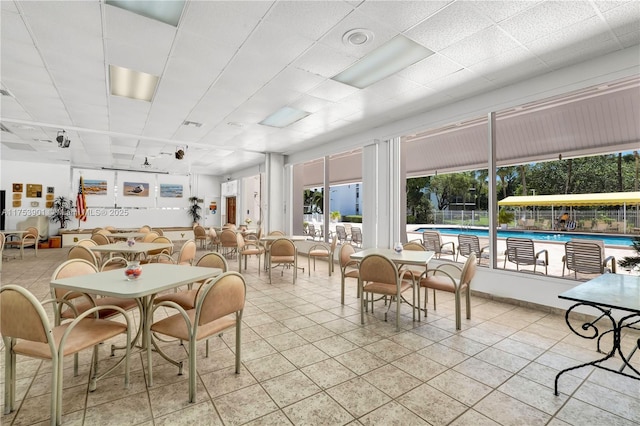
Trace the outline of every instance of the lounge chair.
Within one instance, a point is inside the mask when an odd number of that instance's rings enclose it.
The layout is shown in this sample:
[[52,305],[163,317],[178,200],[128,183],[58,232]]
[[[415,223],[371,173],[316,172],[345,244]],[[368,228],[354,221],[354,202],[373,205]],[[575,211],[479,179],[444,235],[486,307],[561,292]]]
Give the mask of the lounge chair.
[[[548,273],[547,269],[548,265],[548,250],[541,250],[536,253],[534,247],[534,243],[532,239],[512,237],[508,237],[506,241],[507,248],[505,252],[504,268],[506,269],[506,265],[507,261],[515,263],[518,271],[521,265],[529,266],[533,265],[533,271],[535,274],[537,265],[544,266],[546,275]],[[540,257],[544,255],[543,259]]]
[[563,269],[562,276],[565,276],[565,268],[569,271],[574,271],[574,279],[578,279],[578,273],[583,274],[592,274],[616,273],[616,261],[614,256],[609,256],[605,258],[605,253],[604,242],[598,240],[590,241],[583,241],[571,240],[565,244],[565,255],[563,258]]

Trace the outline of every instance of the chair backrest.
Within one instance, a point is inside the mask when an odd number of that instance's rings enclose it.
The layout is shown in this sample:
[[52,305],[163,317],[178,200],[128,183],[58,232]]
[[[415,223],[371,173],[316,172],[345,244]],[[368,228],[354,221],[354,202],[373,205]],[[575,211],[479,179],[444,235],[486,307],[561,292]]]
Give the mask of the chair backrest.
[[158,239],[159,235],[157,232],[153,231],[150,232],[146,233],[145,232],[144,238],[143,236],[142,242],[153,242],[157,237]]
[[0,318],[0,333],[5,337],[10,337],[23,339],[36,342],[45,343],[52,341],[51,327],[46,312],[34,295],[24,288],[16,285],[6,285],[0,289],[0,311],[2,311]]
[[479,238],[474,235],[458,234],[459,253],[464,256],[468,256],[473,253],[476,257],[480,256],[480,249]]
[[475,254],[471,253],[467,259],[465,263],[461,272],[460,281],[460,287],[465,286],[470,286],[471,282],[475,275],[477,267],[477,260]]
[[337,246],[337,238],[333,238],[331,243],[330,254],[333,255]]
[[342,241],[346,240],[347,236],[346,231],[344,226],[340,225],[336,225],[336,237],[341,241]]
[[296,247],[294,243],[290,239],[284,238],[281,238],[274,240],[270,247],[270,256],[296,256]]
[[207,234],[207,233],[204,227],[200,225],[196,225],[193,230],[194,232],[194,236],[197,238],[206,238]]
[[96,233],[91,236],[91,239],[97,243],[99,245],[103,245],[110,244],[110,242],[108,238],[104,235],[97,233]]
[[362,245],[362,233],[361,228],[357,227],[352,227],[351,230],[351,239],[354,244]]
[[196,315],[195,322],[200,326],[216,320],[233,313],[240,312],[244,309],[246,294],[246,284],[243,276],[236,272],[225,272],[219,276],[206,281],[199,293],[196,302]]
[[240,232],[236,233],[236,240],[237,248],[239,251],[243,250],[245,246],[245,242],[244,238]]
[[313,237],[315,237],[315,233],[316,233],[315,229],[315,225],[313,224],[308,224],[307,227],[307,234]]
[[387,257],[379,254],[371,254],[364,257],[360,262],[359,272],[362,282],[373,281],[379,283],[384,283],[393,285],[397,285],[399,280],[398,270],[394,263]]
[[117,256],[118,257],[113,257],[107,258],[101,266],[100,269],[101,273],[103,271],[118,269],[122,269],[128,265],[128,261],[125,258]]
[[[97,267],[93,264],[83,259],[70,259],[58,266],[52,275],[51,281],[58,279],[93,274],[97,273],[98,271]],[[61,298],[68,293],[68,290],[58,288],[54,288],[54,296],[57,298]],[[81,295],[77,292],[77,296]]]
[[156,255],[164,252],[170,255],[173,253],[173,243],[168,237],[163,236],[159,236],[150,241],[153,243],[164,243],[171,244],[172,246],[169,248],[154,250],[149,251],[147,255]]
[[91,263],[97,267],[99,263],[95,255],[91,250],[91,249],[85,246],[81,245],[75,245],[70,248],[68,252],[67,259],[83,259]]
[[283,236],[285,235],[284,232],[277,230],[276,230],[269,232],[268,236]]
[[572,270],[576,273],[591,274],[600,274],[604,273],[604,267],[603,263],[604,257],[604,243],[595,241],[582,241],[572,240],[565,243],[565,262],[568,269]]
[[237,229],[236,225],[232,223],[227,223],[222,226],[223,231],[225,229],[230,229],[234,231]]
[[510,237],[506,239],[506,245],[507,247],[506,252],[507,260],[514,263],[528,265],[536,265],[536,260],[534,244],[532,239],[516,237]]
[[151,232],[152,228],[151,227],[147,225],[143,225],[143,226],[139,228],[138,232],[142,233],[146,233]]
[[91,239],[82,239],[77,242],[76,245],[83,246],[90,248],[93,247],[98,246],[98,243]]
[[228,265],[226,260],[223,255],[217,252],[209,252],[204,255],[196,262],[195,266],[203,267],[220,268],[224,272],[228,272]]
[[209,234],[210,239],[213,241],[217,240],[218,236],[216,230],[212,227],[210,227],[208,232]]
[[[350,244],[344,244],[343,246],[342,244],[339,254],[339,263],[341,268],[342,268],[353,260],[349,257],[355,253],[355,248]],[[336,237],[333,239],[337,241]]]
[[236,247],[237,245],[237,240],[236,233],[234,230],[230,229],[223,229],[220,235],[220,244],[224,247]]
[[155,230],[154,228],[154,232],[155,232],[160,236],[164,236],[164,231],[161,229],[156,228]]
[[37,228],[35,227],[27,227],[26,230],[25,237],[27,237],[27,236],[35,238],[35,240],[38,240],[39,238],[39,232]]
[[0,233],[0,254],[1,254],[3,250],[5,245],[6,237],[4,233]]
[[426,250],[433,251],[436,253],[440,253],[442,244],[441,234],[437,231],[423,231],[422,236],[423,244]]
[[109,230],[105,229],[100,229],[93,233],[95,234],[99,234],[103,235],[107,237],[111,235],[113,233]]
[[192,239],[185,242],[181,248],[177,260],[177,264],[187,264],[191,265],[194,262],[197,249],[196,242]]
[[422,244],[415,242],[409,242],[402,245],[404,250],[423,251],[427,251],[426,250]]
[[111,231],[115,231],[117,229],[113,226],[105,226],[104,229]]

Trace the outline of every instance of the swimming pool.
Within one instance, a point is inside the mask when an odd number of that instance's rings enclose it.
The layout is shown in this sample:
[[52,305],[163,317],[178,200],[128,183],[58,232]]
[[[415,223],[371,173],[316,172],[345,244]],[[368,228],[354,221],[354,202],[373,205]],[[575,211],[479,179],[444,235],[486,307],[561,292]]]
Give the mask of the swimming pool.
[[[604,241],[605,245],[628,246],[632,246],[632,238],[623,236],[614,236],[598,234],[584,234],[568,232],[548,232],[540,231],[534,232],[519,230],[507,230],[499,229],[497,232],[497,238],[517,237],[528,238],[538,241],[556,242],[563,243],[573,239],[597,240]],[[417,229],[413,232],[422,232],[428,230],[437,230],[444,235],[449,235],[468,234],[488,238],[488,230],[481,228],[456,228],[422,227]]]

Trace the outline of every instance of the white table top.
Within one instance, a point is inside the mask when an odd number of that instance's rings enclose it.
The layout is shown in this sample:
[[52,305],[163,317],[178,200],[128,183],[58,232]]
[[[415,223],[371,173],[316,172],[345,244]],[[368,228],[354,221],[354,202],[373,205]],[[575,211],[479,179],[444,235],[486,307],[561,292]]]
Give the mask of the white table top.
[[154,250],[161,250],[167,248],[172,248],[174,244],[166,243],[149,243],[137,242],[130,247],[125,240],[120,242],[89,247],[92,251],[101,252],[118,252],[132,254],[139,254]]
[[13,234],[17,235],[21,235],[27,233],[27,231],[25,230],[2,230],[0,232],[6,235]]
[[272,242],[278,239],[282,239],[283,238],[288,239],[294,241],[303,241],[307,240],[308,236],[304,235],[284,235],[286,236],[278,235],[269,235],[265,236],[261,236],[260,241],[267,241]]
[[129,238],[143,238],[146,234],[147,233],[135,232],[121,232],[117,233],[113,233],[107,236],[110,238],[120,240],[125,240]]
[[68,290],[124,298],[139,298],[155,294],[159,292],[220,275],[222,270],[217,268],[202,267],[155,263],[142,265],[142,275],[136,280],[128,281],[125,276],[124,269],[118,269],[87,275],[65,278],[51,281],[51,286]]
[[606,273],[599,276],[589,281],[579,285],[559,295],[559,298],[578,302],[582,302],[640,313],[640,277],[631,275]]
[[428,262],[431,260],[435,253],[431,251],[404,250],[398,254],[394,249],[376,248],[369,248],[356,252],[350,256],[351,259],[359,261],[369,254],[380,254],[385,256],[392,260],[396,264],[410,265],[427,266]]

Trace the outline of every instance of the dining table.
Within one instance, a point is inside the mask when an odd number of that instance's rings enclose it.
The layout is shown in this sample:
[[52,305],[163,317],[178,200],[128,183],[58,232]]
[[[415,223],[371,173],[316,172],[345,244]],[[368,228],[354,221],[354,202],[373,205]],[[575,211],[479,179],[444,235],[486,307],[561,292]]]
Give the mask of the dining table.
[[[606,273],[559,294],[558,298],[576,302],[565,312],[565,320],[571,331],[582,338],[596,341],[596,348],[599,353],[603,353],[601,358],[564,369],[556,375],[554,389],[555,395],[558,395],[558,380],[564,373],[587,366],[591,366],[635,379],[640,381],[640,370],[630,362],[632,357],[640,347],[640,339],[636,339],[635,344],[628,354],[624,353],[621,343],[623,330],[627,329],[640,330],[640,276],[623,274]],[[572,313],[578,311],[583,318],[585,309],[596,313],[590,316],[585,322],[572,319]],[[612,342],[611,347],[604,354],[601,349],[602,337],[612,334]],[[609,358],[620,357],[621,364],[618,369],[612,368]]]
[[128,240],[129,238],[136,239],[140,239],[145,237],[146,233],[140,232],[119,232],[117,233],[113,233],[109,235],[108,236],[109,239],[117,241],[122,240]]
[[223,271],[219,268],[202,267],[159,263],[142,265],[142,272],[136,280],[130,280],[126,277],[123,269],[110,270],[93,274],[56,279],[50,282],[51,287],[93,295],[108,296],[138,300],[141,311],[140,331],[132,345],[136,345],[139,336],[141,338],[140,347],[147,352],[148,385],[153,386],[152,363],[152,346],[150,328],[153,321],[153,302],[156,295],[161,292],[221,275]]
[[142,254],[146,254],[150,251],[173,248],[173,243],[153,243],[135,242],[130,245],[125,241],[120,241],[113,243],[89,247],[92,251],[106,253],[122,253],[127,260],[138,260]]

